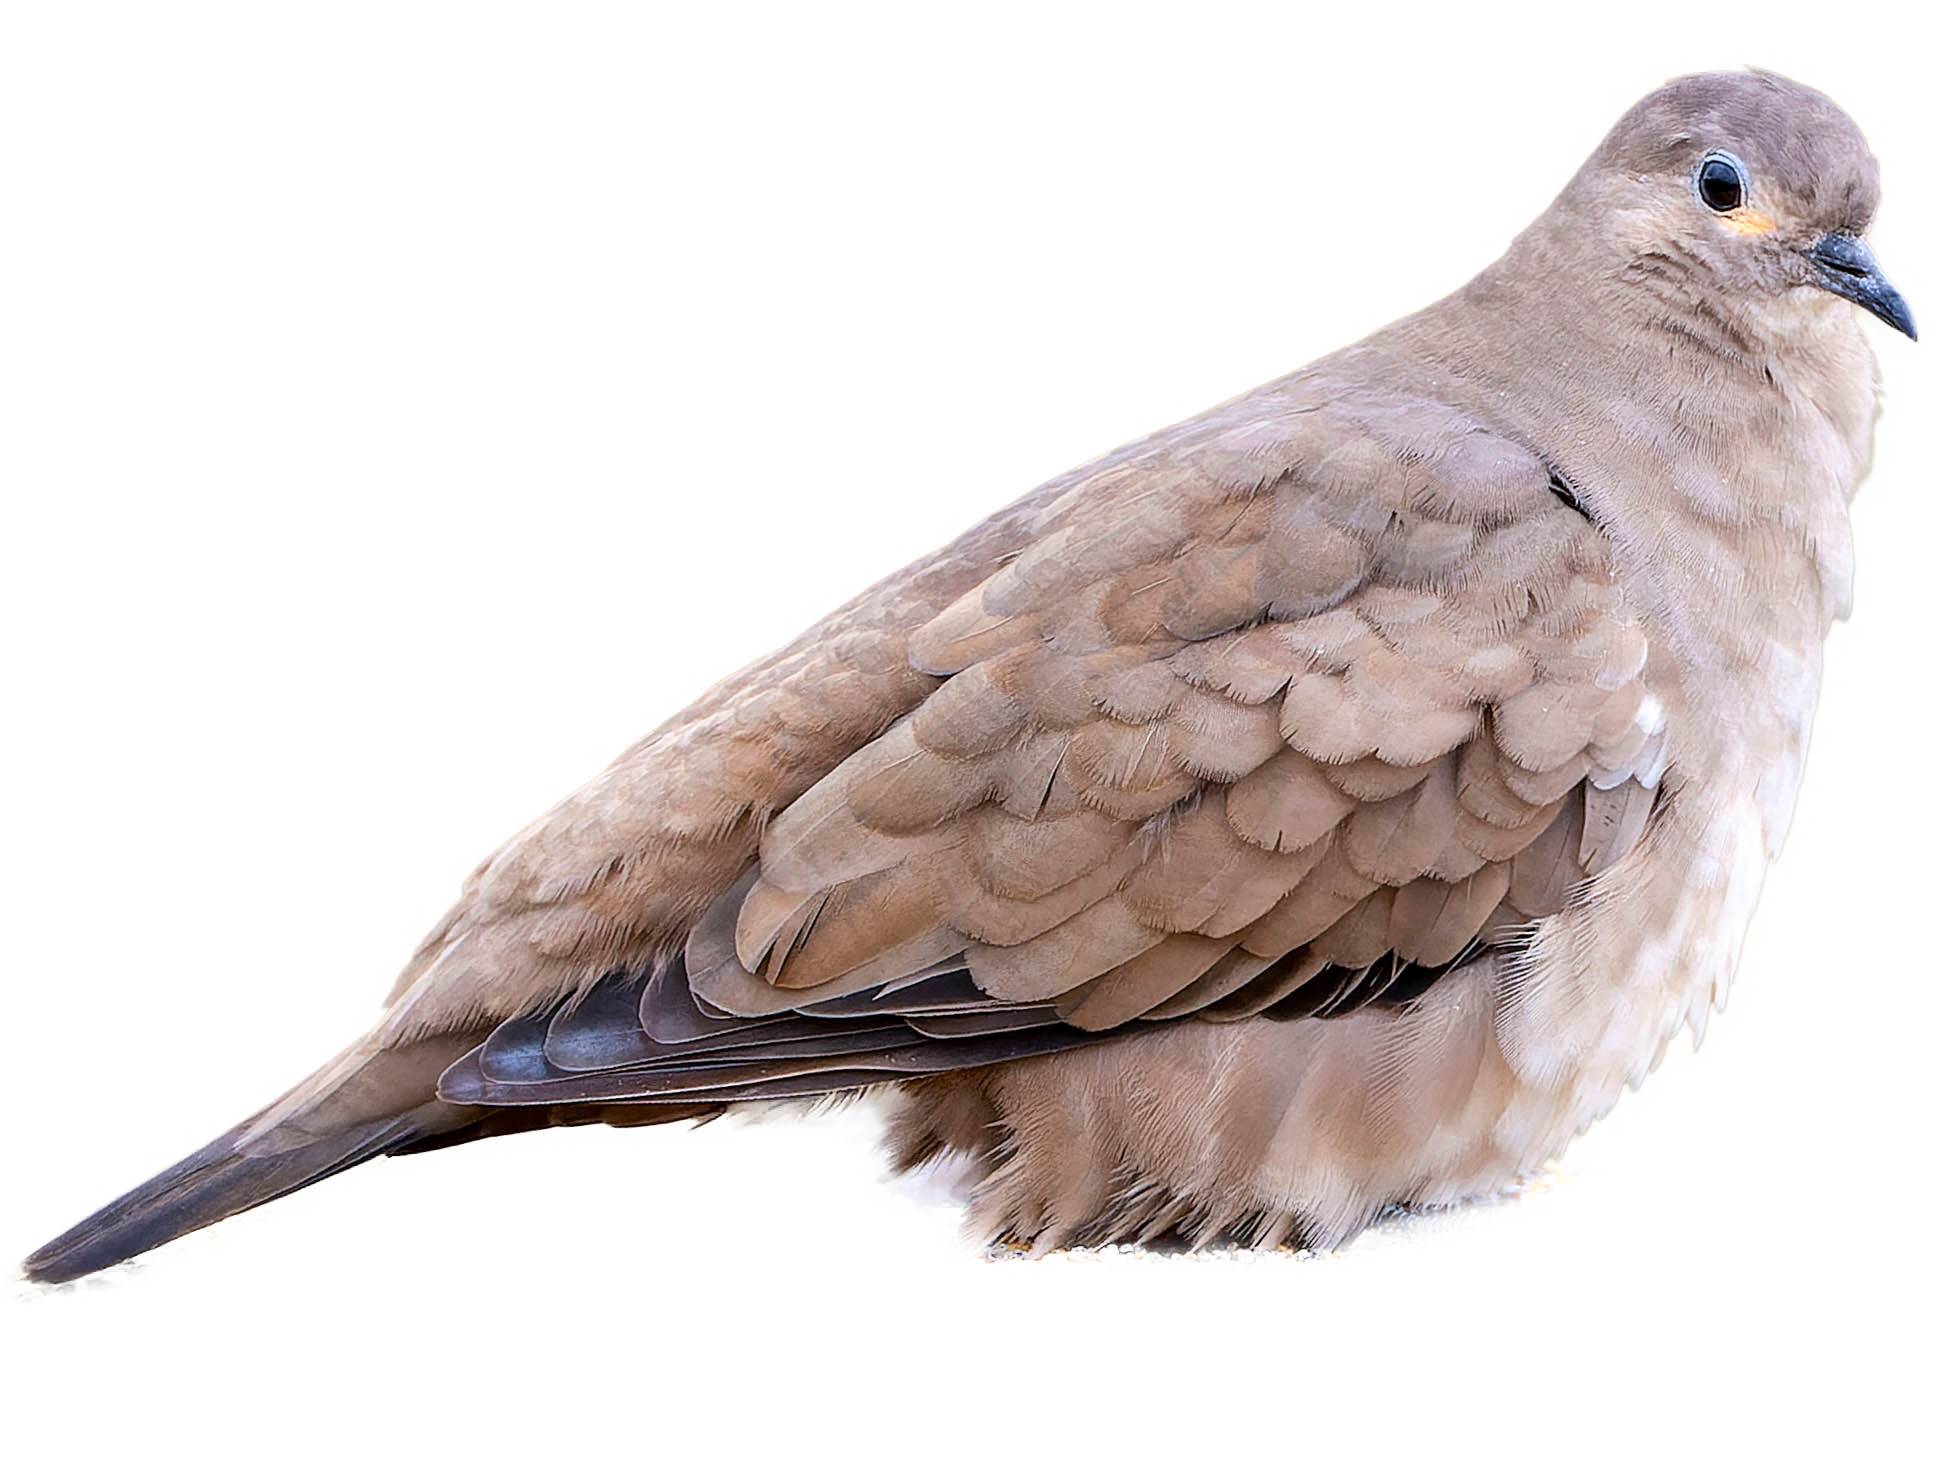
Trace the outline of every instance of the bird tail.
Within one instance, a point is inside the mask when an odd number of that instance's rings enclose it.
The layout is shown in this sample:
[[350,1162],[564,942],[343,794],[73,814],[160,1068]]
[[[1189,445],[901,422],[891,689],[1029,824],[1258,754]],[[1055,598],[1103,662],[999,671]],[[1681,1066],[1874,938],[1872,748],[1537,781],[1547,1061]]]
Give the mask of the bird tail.
[[386,1050],[367,1042],[353,1047],[272,1105],[98,1211],[30,1256],[23,1267],[29,1280],[54,1284],[97,1271],[235,1214],[290,1193],[377,1156],[417,1146],[478,1124],[483,1112],[434,1098],[439,1073],[481,1038],[476,1034],[441,1037]]

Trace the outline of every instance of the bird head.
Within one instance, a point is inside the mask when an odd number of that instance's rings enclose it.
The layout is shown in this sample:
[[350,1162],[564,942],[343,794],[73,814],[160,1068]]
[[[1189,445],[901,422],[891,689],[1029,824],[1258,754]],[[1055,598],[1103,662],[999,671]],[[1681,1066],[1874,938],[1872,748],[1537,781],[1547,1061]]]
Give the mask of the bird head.
[[1911,338],[1917,337],[1911,310],[1882,272],[1864,238],[1879,199],[1878,166],[1858,128],[1840,108],[1816,91],[1767,72],[1701,74],[1675,80],[1642,100],[1615,126],[1569,189],[1588,219],[1603,218],[1614,258],[1651,287],[1727,317],[1825,301],[1829,295],[1859,306]]

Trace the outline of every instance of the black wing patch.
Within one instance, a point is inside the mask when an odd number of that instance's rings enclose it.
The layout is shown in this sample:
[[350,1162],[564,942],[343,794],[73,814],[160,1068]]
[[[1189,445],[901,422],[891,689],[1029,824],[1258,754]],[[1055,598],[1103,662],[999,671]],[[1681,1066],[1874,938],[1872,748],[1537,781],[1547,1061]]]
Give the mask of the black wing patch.
[[1581,499],[1576,489],[1568,478],[1557,469],[1550,467],[1548,484],[1554,496],[1571,508],[1593,527],[1597,522]]

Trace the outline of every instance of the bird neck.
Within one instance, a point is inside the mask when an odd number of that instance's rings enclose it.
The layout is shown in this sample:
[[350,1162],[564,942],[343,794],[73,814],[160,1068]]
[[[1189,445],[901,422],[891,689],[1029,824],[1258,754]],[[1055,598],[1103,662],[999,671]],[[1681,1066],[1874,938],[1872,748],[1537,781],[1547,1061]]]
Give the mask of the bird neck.
[[1624,592],[1652,637],[1652,653],[1673,712],[1691,708],[1702,747],[1676,750],[1677,768],[1771,767],[1788,789],[1797,785],[1825,633],[1851,602],[1852,550],[1846,507],[1869,462],[1875,384],[1870,352],[1852,320],[1816,313],[1803,332],[1752,327],[1754,345],[1739,351],[1725,332],[1679,318],[1679,302],[1651,291],[1585,241],[1537,224],[1507,255],[1455,295],[1354,349],[1413,396],[1438,396],[1529,447],[1568,482],[1581,506],[1609,541]]
[[1872,356],[1850,307],[1818,291],[1795,291],[1785,300],[1702,311],[1667,277],[1656,280],[1552,209],[1498,261],[1455,295],[1386,333],[1417,381],[1442,371],[1477,412],[1530,445],[1576,486],[1583,503],[1646,581],[1651,595],[1683,613],[1678,597],[1696,606],[1704,628],[1745,625],[1760,579],[1795,602],[1815,641],[1849,606],[1852,556],[1845,508],[1868,467],[1876,390]]

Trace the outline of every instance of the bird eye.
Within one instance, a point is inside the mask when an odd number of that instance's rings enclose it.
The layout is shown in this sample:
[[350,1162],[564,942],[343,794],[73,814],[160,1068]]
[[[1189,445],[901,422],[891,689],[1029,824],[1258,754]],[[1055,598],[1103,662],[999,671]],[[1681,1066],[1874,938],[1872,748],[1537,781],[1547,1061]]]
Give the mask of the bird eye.
[[1734,160],[1722,154],[1712,154],[1703,161],[1697,174],[1697,189],[1700,197],[1707,206],[1716,212],[1725,213],[1737,208],[1744,200],[1744,182],[1742,173]]

